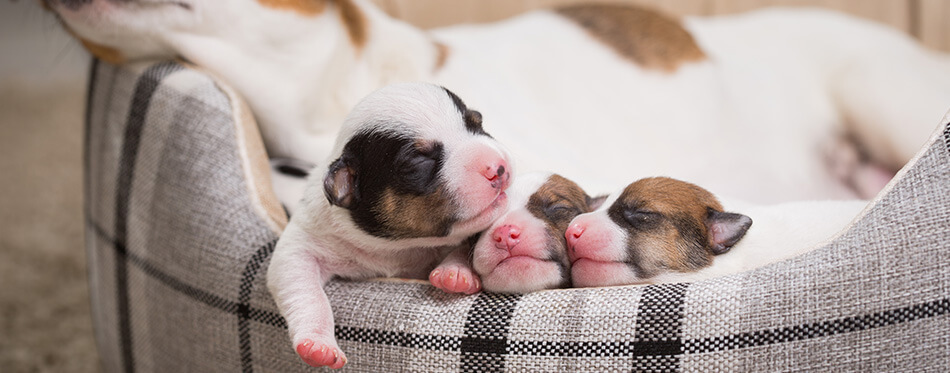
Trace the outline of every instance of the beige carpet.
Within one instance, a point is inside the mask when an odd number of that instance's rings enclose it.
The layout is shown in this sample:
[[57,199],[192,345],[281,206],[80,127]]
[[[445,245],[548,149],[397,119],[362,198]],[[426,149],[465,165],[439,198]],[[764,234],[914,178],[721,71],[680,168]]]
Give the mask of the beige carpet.
[[84,248],[83,244],[81,166],[82,121],[84,92],[80,87],[32,92],[8,85],[0,87],[0,211],[0,337],[0,372],[98,372],[98,363],[91,323]]

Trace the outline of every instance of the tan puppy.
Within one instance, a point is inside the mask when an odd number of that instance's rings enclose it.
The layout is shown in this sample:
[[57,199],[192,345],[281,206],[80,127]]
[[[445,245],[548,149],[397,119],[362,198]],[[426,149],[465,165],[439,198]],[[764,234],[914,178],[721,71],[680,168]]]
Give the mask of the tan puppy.
[[599,210],[576,217],[565,233],[571,259],[573,285],[581,287],[631,284],[693,281],[744,271],[807,252],[831,237],[846,226],[867,205],[865,201],[794,202],[768,206],[753,206],[740,208],[741,213],[726,212],[716,197],[708,191],[695,185],[674,179],[658,177],[642,179],[611,195]]
[[447,292],[472,294],[482,289],[493,292],[524,293],[538,290],[570,286],[570,267],[564,233],[572,219],[579,214],[594,210],[604,198],[591,198],[576,183],[556,174],[537,172],[518,176],[507,191],[509,202],[507,211],[488,228],[473,245],[470,257],[458,252],[449,257],[430,274],[429,278],[433,285]]

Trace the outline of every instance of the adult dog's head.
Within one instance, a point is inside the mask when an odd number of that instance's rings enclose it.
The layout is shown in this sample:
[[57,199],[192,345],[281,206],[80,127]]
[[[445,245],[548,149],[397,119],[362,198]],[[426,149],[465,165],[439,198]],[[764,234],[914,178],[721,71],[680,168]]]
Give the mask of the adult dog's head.
[[[332,154],[324,171],[313,178],[322,177],[323,195],[329,203],[332,216],[351,221],[358,236],[367,235],[388,240],[444,237],[457,241],[485,229],[503,212],[507,205],[505,190],[509,185],[511,174],[507,153],[483,128],[481,114],[468,108],[456,95],[442,87],[423,83],[406,83],[388,86],[373,93],[357,104],[344,123]],[[310,188],[310,195],[304,198],[315,198],[316,188]]]
[[[287,51],[296,40],[309,40],[303,36],[338,34],[356,44],[365,42],[365,21],[360,10],[350,0],[230,0],[225,3],[212,0],[39,0],[48,8],[57,13],[67,29],[78,38],[91,53],[103,60],[114,63],[144,58],[166,58],[180,55],[190,59],[189,52],[207,48],[220,48],[220,53],[233,54],[228,48],[251,50],[266,54]],[[314,22],[314,18],[326,18],[326,22]],[[285,58],[300,58],[289,53]]]

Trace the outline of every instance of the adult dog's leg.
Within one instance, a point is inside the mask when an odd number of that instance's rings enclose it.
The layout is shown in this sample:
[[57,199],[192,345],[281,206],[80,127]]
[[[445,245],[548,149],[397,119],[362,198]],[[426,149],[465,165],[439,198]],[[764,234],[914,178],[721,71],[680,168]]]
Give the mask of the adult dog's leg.
[[888,169],[897,170],[915,155],[943,116],[950,108],[950,56],[924,48],[910,37],[883,28],[871,30],[853,45],[845,46],[848,56],[830,75],[832,92],[848,124],[847,129],[867,154],[870,161]]

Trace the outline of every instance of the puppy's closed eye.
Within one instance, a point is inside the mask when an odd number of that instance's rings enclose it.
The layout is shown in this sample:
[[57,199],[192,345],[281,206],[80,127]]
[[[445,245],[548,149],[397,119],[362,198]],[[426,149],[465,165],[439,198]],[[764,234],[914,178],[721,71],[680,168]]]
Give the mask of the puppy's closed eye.
[[412,147],[405,149],[398,155],[399,159],[395,162],[397,177],[395,185],[398,190],[402,192],[418,195],[431,193],[435,187],[439,169],[441,165],[443,154],[443,149],[441,143],[435,143],[427,146],[419,147]]
[[622,215],[625,221],[633,227],[640,229],[648,229],[660,222],[662,218],[662,215],[658,213],[641,209],[625,209]]
[[552,203],[544,208],[544,214],[553,221],[566,220],[572,219],[575,216],[584,213],[578,207],[564,203]]

